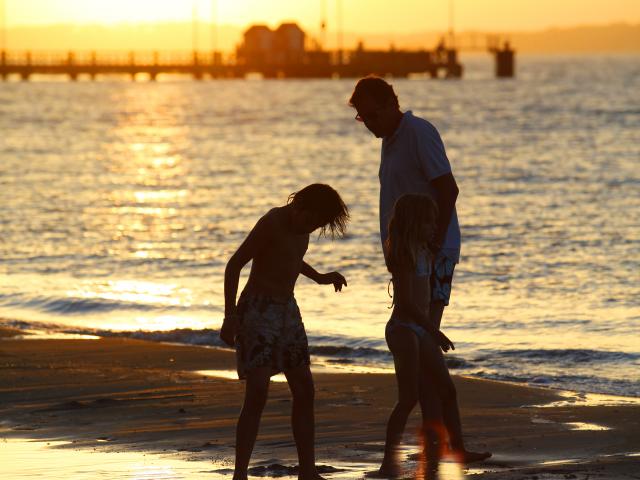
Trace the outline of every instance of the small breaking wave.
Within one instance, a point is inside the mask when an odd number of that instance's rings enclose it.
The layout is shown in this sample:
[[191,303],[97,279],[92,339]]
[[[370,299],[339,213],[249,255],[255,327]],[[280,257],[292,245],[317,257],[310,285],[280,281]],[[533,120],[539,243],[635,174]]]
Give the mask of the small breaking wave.
[[144,312],[157,311],[187,311],[193,308],[178,305],[123,301],[97,297],[93,298],[71,297],[27,296],[20,294],[14,295],[0,295],[0,306],[18,308],[60,315],[84,315],[94,313],[107,313],[117,311],[140,311]]
[[596,350],[586,349],[514,349],[495,351],[479,356],[475,358],[475,362],[484,362],[488,360],[495,362],[499,357],[501,361],[508,360],[524,360],[531,364],[561,363],[562,364],[581,364],[595,362],[604,362],[613,363],[634,361],[640,359],[640,354],[636,354],[617,351]]

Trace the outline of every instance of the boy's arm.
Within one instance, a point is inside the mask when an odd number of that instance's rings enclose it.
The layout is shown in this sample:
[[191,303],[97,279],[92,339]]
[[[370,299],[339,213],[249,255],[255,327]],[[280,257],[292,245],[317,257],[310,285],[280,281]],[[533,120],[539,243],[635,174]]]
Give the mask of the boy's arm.
[[318,272],[312,267],[310,265],[303,261],[302,266],[300,273],[310,279],[319,284],[333,284],[336,291],[341,291],[343,286],[347,286],[346,280],[340,273],[336,272],[331,272],[326,274],[322,274]]
[[240,274],[242,269],[269,241],[270,234],[272,230],[271,223],[268,217],[264,216],[257,223],[244,241],[226,264],[224,280],[225,316],[220,333],[221,338],[229,345],[233,345],[237,325],[236,318],[236,299]]
[[303,261],[302,266],[300,273],[310,279],[319,284],[320,284],[322,279],[323,275],[318,272],[312,267],[310,265]]

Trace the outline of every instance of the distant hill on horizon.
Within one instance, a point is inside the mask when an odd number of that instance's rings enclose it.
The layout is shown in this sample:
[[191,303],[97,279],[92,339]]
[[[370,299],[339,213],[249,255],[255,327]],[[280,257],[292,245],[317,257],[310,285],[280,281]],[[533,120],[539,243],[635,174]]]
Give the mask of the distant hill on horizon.
[[[155,24],[123,24],[111,26],[97,25],[59,25],[12,27],[6,31],[8,50],[192,50],[192,26],[190,22],[176,22]],[[461,45],[469,45],[474,39],[478,45],[483,45],[487,34],[498,34],[501,38],[510,40],[512,45],[521,53],[625,53],[640,52],[640,24],[617,23],[608,25],[579,26],[567,28],[556,28],[527,32],[491,32],[471,31],[459,32],[456,36]],[[388,48],[392,45],[396,48],[433,48],[442,36],[442,32],[425,32],[407,33],[385,32],[345,32],[343,36],[345,49],[353,49],[361,40],[367,48]],[[217,47],[231,53],[241,41],[243,31],[247,28],[234,25],[223,25],[217,28]],[[201,23],[199,27],[198,49],[203,50],[212,49],[211,24]],[[325,48],[336,49],[336,32],[327,32]],[[318,39],[318,32],[307,30],[310,37]]]

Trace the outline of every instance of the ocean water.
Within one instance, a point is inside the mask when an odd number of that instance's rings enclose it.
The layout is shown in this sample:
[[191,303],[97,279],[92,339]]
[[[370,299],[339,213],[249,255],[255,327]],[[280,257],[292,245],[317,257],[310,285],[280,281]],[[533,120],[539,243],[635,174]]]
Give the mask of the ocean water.
[[[108,78],[95,83],[42,78],[29,83],[0,83],[0,312],[1,322],[44,333],[121,335],[215,346],[223,310],[223,274],[225,263],[259,217],[270,207],[283,204],[289,194],[312,182],[327,182],[339,190],[351,209],[352,219],[347,237],[333,242],[313,237],[306,260],[321,271],[340,270],[350,284],[340,295],[301,277],[296,292],[310,340],[315,362],[343,369],[392,368],[383,335],[390,303],[377,230],[379,142],[358,123],[347,103],[353,80],[195,82],[188,79],[166,78],[154,83]],[[402,107],[431,120],[441,132],[460,188],[458,210],[463,238],[462,261],[457,267],[451,304],[446,310],[442,329],[457,343],[449,364],[457,373],[581,391],[640,396],[640,56],[518,56],[517,79],[494,80],[489,57],[465,57],[466,77],[459,81],[437,81],[421,78],[393,80]]]

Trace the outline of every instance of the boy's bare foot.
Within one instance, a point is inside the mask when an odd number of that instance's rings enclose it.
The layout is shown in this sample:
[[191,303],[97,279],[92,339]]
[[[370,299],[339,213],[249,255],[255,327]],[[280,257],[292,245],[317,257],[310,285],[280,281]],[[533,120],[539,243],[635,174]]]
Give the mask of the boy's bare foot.
[[475,452],[464,450],[452,450],[451,454],[457,462],[466,464],[485,460],[491,457],[493,453],[487,452]]

